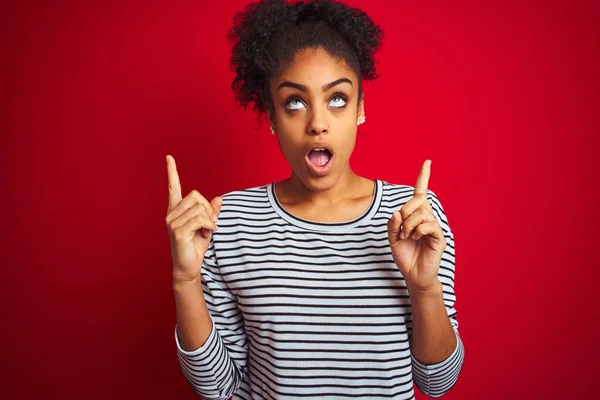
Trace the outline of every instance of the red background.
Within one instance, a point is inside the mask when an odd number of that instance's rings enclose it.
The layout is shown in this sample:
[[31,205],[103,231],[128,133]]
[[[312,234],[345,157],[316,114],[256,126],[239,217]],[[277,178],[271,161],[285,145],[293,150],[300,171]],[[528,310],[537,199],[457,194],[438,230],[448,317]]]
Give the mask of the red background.
[[[256,116],[235,106],[230,88],[229,47],[224,37],[234,14],[247,2],[149,2],[13,1],[0,9],[2,106],[0,113],[2,188],[1,315],[2,369],[0,376],[1,398],[196,398],[179,369],[173,335],[175,320],[168,238],[165,223],[168,196],[165,154],[172,154],[177,161],[184,194],[196,188],[206,197],[286,178],[290,170],[266,124],[256,130]],[[460,378],[446,399],[588,399],[599,395],[598,282],[598,166],[600,38],[598,1],[528,2],[354,1],[350,3],[366,10],[385,31],[384,45],[379,55],[381,79],[365,87],[367,122],[361,126],[352,164],[355,171],[367,177],[414,185],[423,160],[432,159],[430,187],[440,198],[456,237],[456,309],[467,356]]]

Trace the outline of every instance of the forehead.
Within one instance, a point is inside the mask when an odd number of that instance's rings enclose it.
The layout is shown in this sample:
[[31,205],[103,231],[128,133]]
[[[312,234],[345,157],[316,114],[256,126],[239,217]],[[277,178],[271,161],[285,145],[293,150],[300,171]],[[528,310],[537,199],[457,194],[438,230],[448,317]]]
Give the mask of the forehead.
[[290,62],[282,68],[279,74],[273,77],[272,82],[275,86],[284,81],[290,81],[302,84],[308,87],[320,88],[324,84],[332,82],[342,77],[346,77],[352,81],[354,87],[356,87],[357,79],[355,72],[349,66],[343,58],[337,58],[333,56],[321,47],[317,48],[306,48],[298,51]]

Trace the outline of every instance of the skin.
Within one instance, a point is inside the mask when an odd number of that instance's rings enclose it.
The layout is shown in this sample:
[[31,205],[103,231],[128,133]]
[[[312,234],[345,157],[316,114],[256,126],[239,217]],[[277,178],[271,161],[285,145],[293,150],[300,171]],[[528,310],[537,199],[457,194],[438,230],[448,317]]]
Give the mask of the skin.
[[[270,87],[273,104],[268,114],[271,125],[276,131],[280,148],[292,169],[291,177],[275,184],[276,195],[286,209],[299,217],[318,222],[338,222],[351,220],[359,216],[369,207],[374,191],[374,181],[358,175],[352,170],[349,161],[355,146],[358,120],[364,115],[364,96],[358,101],[358,77],[345,61],[335,58],[321,48],[307,48],[299,51],[291,61],[275,76],[270,79]],[[305,161],[306,149],[309,143],[324,141],[331,145],[334,153],[333,168],[324,178],[312,175]],[[324,86],[345,78],[351,82],[342,82],[323,91]],[[280,84],[288,82],[304,86],[304,90]],[[291,103],[287,103],[291,96],[297,98]]]

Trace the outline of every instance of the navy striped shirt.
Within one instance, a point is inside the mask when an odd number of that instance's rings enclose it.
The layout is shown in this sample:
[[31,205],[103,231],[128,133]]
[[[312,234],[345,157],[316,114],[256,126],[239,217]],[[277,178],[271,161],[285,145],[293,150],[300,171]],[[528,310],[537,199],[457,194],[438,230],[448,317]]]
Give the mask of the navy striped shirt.
[[457,338],[457,347],[447,359],[435,364],[423,364],[411,355],[409,338],[412,332],[412,319],[410,299],[403,277],[393,261],[387,235],[387,223],[393,211],[397,210],[414,195],[414,187],[375,180],[375,189],[370,206],[362,215],[351,221],[340,223],[320,223],[297,218],[282,207],[275,194],[273,183],[225,194],[218,222],[219,230],[213,234],[201,271],[202,287],[212,322],[212,330],[206,342],[198,349],[186,351],[181,348],[175,327],[175,339],[178,357],[182,370],[193,390],[204,399],[321,399],[351,398],[388,399],[414,399],[413,383],[429,397],[439,397],[450,389],[457,381],[464,359],[464,348],[459,336],[454,288],[455,268],[454,238],[441,204],[434,192],[428,191],[427,197],[444,234],[447,245],[443,255],[438,275],[443,287],[443,297],[448,316]]

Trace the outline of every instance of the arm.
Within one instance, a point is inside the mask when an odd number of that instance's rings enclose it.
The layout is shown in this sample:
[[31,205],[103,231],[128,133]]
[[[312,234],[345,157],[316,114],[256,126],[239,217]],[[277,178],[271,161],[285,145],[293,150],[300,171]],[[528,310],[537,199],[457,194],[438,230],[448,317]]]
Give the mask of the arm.
[[423,293],[410,293],[412,313],[412,330],[410,338],[412,356],[413,376],[415,384],[427,396],[437,398],[448,392],[458,379],[464,360],[464,347],[458,332],[458,322],[456,318],[457,313],[454,307],[456,299],[454,292],[455,259],[454,244],[454,238],[441,204],[435,194],[429,190],[428,198],[445,236],[447,244],[442,259],[438,276],[440,284],[434,291]]
[[188,282],[174,282],[173,287],[176,309],[177,331],[178,335],[177,339],[182,350],[187,351],[191,351],[200,347],[206,342],[212,330],[213,322],[204,298],[201,280],[200,279]]
[[236,298],[228,289],[222,279],[215,257],[213,238],[211,242],[203,263],[201,273],[201,282],[173,285],[177,314],[177,324],[175,328],[175,338],[180,365],[183,373],[196,394],[207,400],[226,400],[238,389],[246,372],[247,352],[246,335],[244,330],[242,317],[237,307]]

